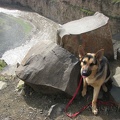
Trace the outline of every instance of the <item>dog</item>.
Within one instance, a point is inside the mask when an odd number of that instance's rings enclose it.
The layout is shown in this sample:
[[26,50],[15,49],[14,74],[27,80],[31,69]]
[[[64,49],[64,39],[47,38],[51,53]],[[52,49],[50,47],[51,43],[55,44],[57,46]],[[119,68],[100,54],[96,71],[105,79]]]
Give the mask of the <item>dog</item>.
[[80,47],[79,45],[78,54],[79,52],[79,57],[81,69],[81,71],[80,71],[83,78],[83,85],[82,96],[84,97],[86,95],[87,89],[87,85],[88,85],[92,86],[94,90],[93,91],[92,107],[92,111],[94,115],[97,115],[98,113],[97,105],[95,104],[97,104],[97,100],[99,93],[99,92],[102,86],[102,88],[106,93],[108,90],[105,84],[110,78],[110,73],[109,64],[107,59],[104,55],[104,49],[101,49],[95,53],[86,53],[81,45]]

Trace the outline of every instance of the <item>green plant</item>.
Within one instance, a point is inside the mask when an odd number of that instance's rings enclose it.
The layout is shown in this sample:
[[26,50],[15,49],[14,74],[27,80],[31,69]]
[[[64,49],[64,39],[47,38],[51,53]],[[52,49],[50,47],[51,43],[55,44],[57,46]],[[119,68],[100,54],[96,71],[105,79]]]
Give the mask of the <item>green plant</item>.
[[82,12],[87,14],[88,15],[93,15],[95,12],[82,8],[80,8],[80,12],[81,10]]
[[0,75],[0,81],[5,81],[6,80],[4,76]]
[[112,0],[112,4],[113,3],[115,4],[120,3],[120,0]]
[[5,61],[4,60],[0,60],[0,70],[1,70],[7,65]]

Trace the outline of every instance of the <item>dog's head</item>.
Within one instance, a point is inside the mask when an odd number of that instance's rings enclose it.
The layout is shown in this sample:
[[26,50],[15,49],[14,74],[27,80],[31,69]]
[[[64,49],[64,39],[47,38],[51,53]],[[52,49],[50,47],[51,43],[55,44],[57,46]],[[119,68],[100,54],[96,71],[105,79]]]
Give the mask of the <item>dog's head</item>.
[[78,53],[79,51],[79,56],[81,67],[81,75],[85,77],[86,77],[90,76],[93,72],[96,73],[99,66],[100,62],[102,59],[104,53],[104,49],[102,49],[98,51],[95,53],[86,53],[81,45],[80,47],[79,45]]

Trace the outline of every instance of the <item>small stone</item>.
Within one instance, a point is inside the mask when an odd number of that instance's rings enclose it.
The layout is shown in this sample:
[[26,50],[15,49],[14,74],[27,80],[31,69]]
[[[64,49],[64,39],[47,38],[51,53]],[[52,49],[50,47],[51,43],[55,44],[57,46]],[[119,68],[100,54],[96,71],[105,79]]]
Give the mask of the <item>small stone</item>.
[[65,106],[64,104],[54,104],[56,105],[52,105],[49,110],[48,113],[48,117],[53,119],[54,118],[62,114],[64,110]]
[[104,111],[107,116],[108,114],[108,109],[109,108],[105,107]]
[[41,109],[39,110],[40,114],[43,114],[43,110]]
[[24,87],[24,81],[20,80],[18,84],[17,85],[16,90],[19,91],[23,89]]
[[29,112],[29,114],[32,114],[34,112]]
[[0,81],[0,90],[1,90],[7,87],[7,83],[6,82]]
[[21,91],[20,89],[19,95],[25,96],[25,92],[23,88]]
[[29,110],[34,110],[34,108],[33,107],[29,107]]
[[49,110],[48,112],[48,116],[50,116],[53,109],[56,105],[57,104],[53,105],[52,105]]

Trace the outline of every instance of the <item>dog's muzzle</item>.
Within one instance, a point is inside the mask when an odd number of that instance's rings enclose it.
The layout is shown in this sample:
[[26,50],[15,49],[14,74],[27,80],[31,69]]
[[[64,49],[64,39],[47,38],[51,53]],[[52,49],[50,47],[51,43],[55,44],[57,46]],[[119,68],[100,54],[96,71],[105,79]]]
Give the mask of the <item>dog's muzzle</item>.
[[82,70],[82,74],[81,72],[82,76],[88,77],[91,73],[91,71],[89,70]]

